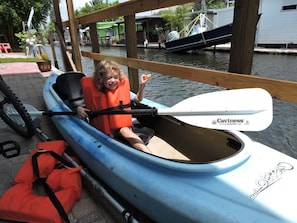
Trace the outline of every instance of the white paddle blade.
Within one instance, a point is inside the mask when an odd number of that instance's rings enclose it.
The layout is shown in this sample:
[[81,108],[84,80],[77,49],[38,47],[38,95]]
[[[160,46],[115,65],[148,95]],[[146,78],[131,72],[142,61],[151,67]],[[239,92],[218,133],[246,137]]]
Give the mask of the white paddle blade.
[[158,114],[166,115],[165,114],[174,116],[181,121],[191,125],[222,130],[256,131],[260,131],[266,129],[271,124],[273,117],[273,108],[271,95],[266,90],[258,88],[249,88],[245,89],[230,90],[208,93],[188,98],[167,109],[162,109],[158,110]]

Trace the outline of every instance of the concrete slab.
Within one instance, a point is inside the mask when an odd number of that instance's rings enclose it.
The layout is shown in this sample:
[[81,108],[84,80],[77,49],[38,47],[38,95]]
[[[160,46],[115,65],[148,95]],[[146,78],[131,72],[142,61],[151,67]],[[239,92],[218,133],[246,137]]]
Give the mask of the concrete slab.
[[22,69],[22,74],[27,74],[27,73],[31,74],[34,73],[38,73],[39,75],[40,71],[37,65],[37,63],[21,62],[20,62],[16,62],[14,63],[10,63],[0,64],[0,75],[8,75],[15,74],[21,67]]

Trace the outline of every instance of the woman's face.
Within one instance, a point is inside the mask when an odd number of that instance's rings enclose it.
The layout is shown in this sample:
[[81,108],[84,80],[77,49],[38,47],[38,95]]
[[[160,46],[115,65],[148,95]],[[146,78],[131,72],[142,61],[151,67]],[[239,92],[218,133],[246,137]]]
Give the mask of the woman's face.
[[117,71],[112,69],[109,71],[108,71],[104,79],[104,85],[106,89],[110,90],[114,90],[118,87],[120,79],[119,80],[119,75]]

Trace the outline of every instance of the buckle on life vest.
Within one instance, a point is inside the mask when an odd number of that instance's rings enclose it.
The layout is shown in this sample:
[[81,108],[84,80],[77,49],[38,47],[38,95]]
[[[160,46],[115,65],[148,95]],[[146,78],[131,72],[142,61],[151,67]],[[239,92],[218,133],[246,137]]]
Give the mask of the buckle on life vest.
[[8,141],[7,141],[0,143],[0,155],[2,154],[4,158],[8,158],[7,159],[18,156],[20,153],[20,145],[15,141],[10,140]]

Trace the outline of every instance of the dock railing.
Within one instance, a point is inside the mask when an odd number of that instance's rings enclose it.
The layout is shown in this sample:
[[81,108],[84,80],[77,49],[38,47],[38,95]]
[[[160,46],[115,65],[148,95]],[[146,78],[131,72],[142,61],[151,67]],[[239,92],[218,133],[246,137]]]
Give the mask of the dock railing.
[[[240,74],[192,67],[144,60],[137,58],[137,50],[135,24],[135,14],[142,12],[193,2],[193,0],[166,0],[162,1],[156,0],[130,0],[105,9],[100,10],[80,17],[74,18],[74,13],[68,10],[69,20],[62,23],[62,27],[75,27],[79,24],[89,24],[90,28],[92,52],[83,51],[76,53],[74,47],[72,50],[74,54],[79,55],[93,59],[95,63],[104,59],[110,59],[128,67],[128,69],[132,91],[137,91],[138,85],[138,69],[140,69],[180,78],[186,79],[203,83],[222,87],[227,89],[231,89],[257,87],[265,89],[271,94],[273,98],[293,103],[297,103],[297,82],[255,76],[244,74]],[[102,54],[100,52],[96,23],[107,19],[120,17],[124,16],[126,30],[126,43],[127,57],[121,57]],[[75,60],[81,59],[76,56]]]

